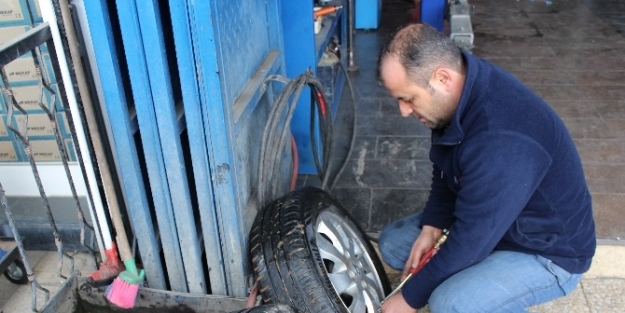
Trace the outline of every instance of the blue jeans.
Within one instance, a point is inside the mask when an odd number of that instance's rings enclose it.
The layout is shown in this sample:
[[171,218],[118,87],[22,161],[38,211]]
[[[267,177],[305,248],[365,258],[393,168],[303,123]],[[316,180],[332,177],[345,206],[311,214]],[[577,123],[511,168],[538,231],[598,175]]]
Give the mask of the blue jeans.
[[[582,274],[572,274],[542,256],[510,251],[493,251],[486,259],[453,275],[436,288],[429,299],[429,307],[432,313],[473,312],[526,312],[526,308],[564,296],[573,291],[581,279]],[[379,237],[379,248],[383,259],[392,268],[402,271],[414,241],[419,235],[421,230],[418,226],[421,218],[421,212],[387,225]]]

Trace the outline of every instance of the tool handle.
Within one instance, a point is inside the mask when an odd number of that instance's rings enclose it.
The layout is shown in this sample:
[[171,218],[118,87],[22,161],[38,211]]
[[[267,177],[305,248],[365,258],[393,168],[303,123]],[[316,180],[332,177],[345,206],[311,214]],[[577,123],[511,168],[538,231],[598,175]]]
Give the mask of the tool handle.
[[411,268],[410,273],[412,273],[412,275],[416,275],[425,265],[432,257],[436,249],[435,248],[431,248],[423,255],[422,256],[418,265],[416,268]]
[[342,8],[342,6],[326,6],[328,7],[324,7],[314,12],[314,19],[316,19],[322,16],[334,13],[338,11],[338,10]]
[[438,239],[436,244],[431,248],[423,255],[422,256],[418,265],[416,268],[411,268],[410,272],[414,275],[418,273],[433,256],[436,250],[439,250],[442,245],[446,240],[449,232],[445,229],[442,234]]

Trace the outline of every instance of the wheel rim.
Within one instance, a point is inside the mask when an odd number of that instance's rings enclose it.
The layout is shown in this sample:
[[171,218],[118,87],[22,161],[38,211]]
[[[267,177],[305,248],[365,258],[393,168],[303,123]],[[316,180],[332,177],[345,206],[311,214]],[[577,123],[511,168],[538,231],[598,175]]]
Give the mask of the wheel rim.
[[8,267],[6,271],[6,272],[9,276],[15,280],[19,280],[23,277],[24,273],[23,272],[15,263],[11,263]]
[[372,313],[377,313],[383,296],[383,287],[374,263],[357,233],[341,216],[329,211],[323,211],[319,215],[316,226],[316,240],[320,255],[334,289],[350,312],[357,313],[365,312]]

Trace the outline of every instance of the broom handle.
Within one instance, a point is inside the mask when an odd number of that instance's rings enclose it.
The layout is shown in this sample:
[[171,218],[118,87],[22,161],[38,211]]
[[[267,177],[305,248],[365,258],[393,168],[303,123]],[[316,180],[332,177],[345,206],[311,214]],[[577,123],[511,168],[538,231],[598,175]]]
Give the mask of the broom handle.
[[[74,38],[76,40],[67,40],[70,42],[69,47],[75,69],[76,78],[83,103],[83,107],[97,163],[100,169],[100,173],[109,208],[109,212],[117,236],[116,237],[117,244],[122,261],[129,259],[133,257],[128,241],[123,222],[122,222],[118,199],[115,191],[113,187],[114,185],[112,180],[110,167],[98,129],[90,93],[87,84],[86,79],[83,74],[84,70],[81,62],[75,61],[80,59],[80,55],[76,46],[70,43],[77,42],[76,35],[67,14],[63,14],[64,23],[67,25],[66,30],[70,39]],[[69,12],[69,9],[64,1],[59,1],[64,12]],[[106,237],[111,235],[107,231],[104,236],[106,242]]]
[[117,234],[116,239],[118,248],[122,262],[123,261],[134,258],[130,248],[127,235],[125,231],[125,228],[121,218],[119,207],[115,205],[110,207],[110,213],[111,217],[115,230]]

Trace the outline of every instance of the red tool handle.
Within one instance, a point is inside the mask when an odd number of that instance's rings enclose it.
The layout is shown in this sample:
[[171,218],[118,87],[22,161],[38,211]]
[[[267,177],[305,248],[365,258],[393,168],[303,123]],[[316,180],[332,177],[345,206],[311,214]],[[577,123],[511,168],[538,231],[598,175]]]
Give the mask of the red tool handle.
[[448,230],[444,229],[442,234],[438,239],[435,245],[430,249],[423,255],[422,255],[418,265],[416,268],[411,268],[410,273],[413,275],[417,274],[433,256],[436,250],[439,250],[442,245],[446,240],[448,236]]
[[434,254],[435,248],[432,248],[429,250],[423,255],[422,256],[418,265],[416,268],[411,268],[410,273],[413,273],[411,274],[416,275],[425,265],[432,257]]

